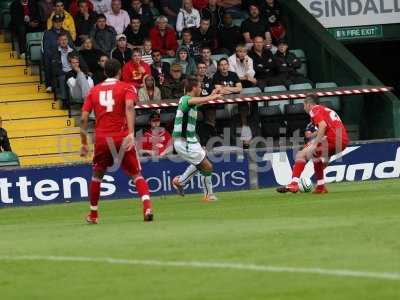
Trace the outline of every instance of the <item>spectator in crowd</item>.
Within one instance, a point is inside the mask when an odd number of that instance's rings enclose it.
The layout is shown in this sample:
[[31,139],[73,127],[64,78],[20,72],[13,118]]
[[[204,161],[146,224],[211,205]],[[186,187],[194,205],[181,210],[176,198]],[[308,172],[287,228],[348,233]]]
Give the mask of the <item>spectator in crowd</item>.
[[182,73],[186,76],[190,76],[195,74],[196,72],[196,65],[194,59],[190,57],[189,53],[186,47],[182,46],[178,49],[177,53],[176,58],[174,62],[180,64],[182,67]]
[[176,50],[178,46],[175,30],[168,25],[168,20],[165,16],[161,16],[156,20],[156,24],[150,31],[150,38],[152,42],[153,48],[160,50],[162,55],[171,57],[175,56]]
[[261,11],[261,15],[264,20],[267,20],[270,30],[272,36],[275,40],[279,40],[284,38],[286,34],[286,30],[282,23],[280,11],[281,11],[279,3],[274,0],[258,0]]
[[193,7],[198,10],[199,10],[200,13],[200,10],[206,7],[207,7],[208,4],[208,0],[195,0],[191,1],[193,2]]
[[200,143],[203,148],[207,148],[207,150],[211,150],[212,146],[216,147],[217,146],[221,146],[221,143],[215,143],[212,145],[207,145],[211,138],[219,136],[217,128],[216,117],[216,107],[212,105],[207,105],[202,109],[204,118],[202,122],[199,122],[196,131],[197,135],[198,133]]
[[72,0],[69,6],[68,12],[75,18],[80,9],[79,8],[79,3],[82,1],[83,1],[86,3],[88,10],[88,12],[93,12],[93,5],[91,1],[90,0]]
[[76,34],[75,23],[73,18],[72,15],[67,12],[64,8],[64,4],[62,0],[56,0],[54,3],[54,11],[50,16],[47,22],[47,29],[51,29],[53,24],[52,23],[52,19],[55,14],[62,16],[63,20],[62,23],[62,27],[69,32],[74,42],[76,39]]
[[255,74],[255,79],[257,80],[257,84],[260,88],[263,91],[266,86],[280,85],[282,83],[276,79],[276,74],[275,61],[274,56],[270,50],[265,47],[264,40],[263,36],[256,36],[254,39],[254,44],[248,56],[252,57]]
[[301,67],[302,63],[300,59],[296,57],[297,56],[289,51],[288,45],[285,40],[281,40],[278,44],[278,50],[275,55],[275,59],[277,71],[277,79],[284,84],[288,89],[291,84],[309,83],[312,84],[312,82],[301,74],[296,71]]
[[265,48],[269,50],[275,55],[277,51],[277,47],[272,43],[272,38],[268,36],[265,39]]
[[98,63],[98,67],[95,71],[93,76],[93,80],[95,85],[100,83],[104,81],[107,77],[105,74],[105,65],[109,58],[106,54],[102,54],[99,58]]
[[127,10],[128,13],[131,18],[135,17],[140,19],[141,23],[147,28],[149,28],[153,26],[153,14],[149,6],[149,5],[144,4],[139,0],[132,0],[130,5],[128,9]]
[[163,62],[161,58],[162,58],[160,50],[156,49],[155,48],[152,52],[153,63],[151,66],[152,75],[156,81],[156,85],[159,86],[163,85],[165,79],[170,73],[170,67],[169,63],[165,62]]
[[73,43],[72,38],[69,33],[69,32],[62,28],[62,24],[63,20],[62,16],[58,15],[54,15],[52,19],[53,25],[51,29],[44,32],[42,43],[42,48],[44,67],[45,78],[46,90],[48,92],[52,92],[53,88],[52,60],[57,51],[58,47],[58,35],[66,35],[70,46],[72,47]]
[[192,0],[183,0],[183,6],[180,10],[177,17],[176,30],[180,36],[183,29],[198,28],[200,25],[200,14],[198,10],[194,8],[193,9],[193,5]]
[[200,83],[201,83],[202,89],[201,96],[210,96],[214,88],[213,85],[212,78],[211,78],[206,75],[207,71],[207,67],[205,63],[201,62],[200,61],[197,65],[197,71],[196,76]]
[[199,28],[196,28],[192,30],[192,36],[193,42],[201,47],[209,47],[212,51],[216,50],[217,47],[216,32],[213,28],[210,27],[210,20],[206,19],[201,19],[200,26]]
[[75,102],[83,102],[90,89],[95,85],[92,79],[89,75],[85,73],[81,70],[79,53],[75,52],[71,52],[68,56],[68,60],[71,66],[72,70],[67,73],[65,77],[67,84],[69,88],[69,92],[71,99]]
[[93,76],[99,67],[98,62],[103,53],[101,50],[96,49],[93,47],[93,43],[91,38],[86,38],[83,42],[83,43],[79,52],[80,55],[86,63],[88,67],[90,76]]
[[192,33],[190,29],[184,29],[182,32],[182,39],[181,46],[182,46],[186,47],[191,57],[196,59],[199,55],[199,48],[192,40]]
[[120,62],[122,67],[125,63],[126,63],[131,60],[132,56],[132,50],[127,47],[127,40],[125,35],[124,34],[120,34],[116,36],[117,43],[116,48],[114,48],[111,52],[110,57],[114,59],[116,59]]
[[247,55],[247,48],[243,45],[238,45],[236,48],[236,53],[229,57],[228,61],[229,63],[229,70],[237,74],[242,83],[242,87],[246,88],[251,87],[257,84],[257,81],[254,76],[255,74],[252,58]]
[[149,120],[149,124],[148,128],[144,131],[140,145],[141,145],[141,154],[145,154],[153,156],[157,156],[161,157],[166,155],[172,152],[173,148],[172,143],[172,139],[170,134],[165,128],[160,126],[161,118],[161,114],[157,111],[153,111],[150,115]]
[[[242,148],[248,149],[251,142],[254,137],[259,136],[260,132],[258,125],[258,122],[256,116],[250,113],[250,108],[248,103],[240,103],[238,106],[239,113],[233,116],[231,124],[231,143],[234,145],[244,147]],[[238,141],[241,144],[237,144]]]
[[105,14],[111,10],[111,0],[90,0],[93,5],[94,11],[98,14]]
[[112,0],[111,5],[111,10],[106,13],[105,15],[107,19],[107,25],[112,26],[115,30],[117,34],[122,34],[126,28],[130,23],[130,18],[128,14],[125,10],[121,9],[121,0]]
[[148,38],[149,34],[147,28],[143,26],[138,16],[133,16],[131,20],[130,25],[125,29],[124,34],[126,35],[128,43],[128,47],[131,48],[138,47],[142,47],[145,39]]
[[23,59],[25,58],[26,46],[26,33],[40,31],[40,25],[38,17],[39,16],[36,7],[36,3],[31,0],[14,0],[11,4],[10,8],[11,20],[10,26],[16,34],[18,43],[20,57]]
[[152,47],[152,43],[150,39],[145,39],[143,44],[143,48],[141,50],[142,60],[149,65],[151,65],[153,64]]
[[58,85],[58,93],[60,98],[62,102],[62,108],[66,110],[69,106],[68,96],[66,88],[66,74],[72,70],[71,66],[68,59],[68,54],[74,51],[74,49],[68,45],[68,38],[66,34],[60,34],[58,37],[58,48],[54,55],[52,59],[52,72],[54,83],[52,86],[54,87]]
[[225,9],[225,11],[231,15],[235,18],[244,18],[244,14],[241,7],[242,3],[242,0],[217,0],[217,4]]
[[201,56],[199,60],[199,62],[203,62],[207,67],[207,70],[206,75],[211,78],[212,78],[217,71],[217,64],[211,57],[211,49],[208,47],[203,47],[201,50]]
[[162,11],[161,13],[167,17],[167,22],[170,21],[170,24],[176,24],[177,16],[179,11],[182,7],[182,0],[160,0],[160,4]]
[[233,20],[231,14],[225,13],[223,17],[223,25],[218,31],[218,40],[219,48],[218,52],[230,55],[235,51],[237,45],[243,42],[243,37],[241,31],[239,27],[233,24]]
[[132,83],[134,87],[138,90],[139,88],[143,86],[144,75],[150,75],[151,71],[150,66],[143,61],[141,55],[140,49],[136,48],[132,50],[132,59],[122,67],[122,80],[129,83]]
[[108,26],[106,23],[106,16],[100,13],[97,18],[96,25],[92,30],[90,34],[95,47],[100,50],[104,53],[108,55],[110,54],[111,50],[115,47],[116,43],[116,38],[117,34],[115,30],[112,26]]
[[244,21],[241,26],[241,29],[245,42],[249,48],[252,46],[254,37],[257,36],[261,36],[265,37],[270,36],[268,24],[265,20],[260,17],[260,12],[258,6],[254,5],[250,5],[249,11],[250,17]]
[[74,18],[77,35],[78,38],[77,38],[76,42],[77,46],[80,46],[84,40],[85,40],[89,37],[90,33],[94,26],[95,25],[97,16],[95,12],[89,10],[89,9],[88,3],[91,3],[87,0],[79,0],[78,5],[78,10],[76,13]]
[[7,133],[7,132],[2,126],[2,119],[0,115],[0,152],[10,152],[12,151]]
[[46,30],[47,28],[47,22],[53,12],[54,9],[53,0],[42,0],[38,1],[38,11],[39,17],[40,27],[42,30]]
[[206,19],[210,20],[210,27],[215,30],[217,30],[223,26],[223,17],[225,13],[225,12],[224,8],[218,5],[217,4],[217,0],[209,0],[207,6],[201,10],[200,14],[202,19]]
[[218,70],[213,77],[213,83],[214,87],[220,91],[220,93],[226,95],[236,93],[240,93],[242,89],[242,85],[240,80],[237,74],[228,70],[230,69],[228,59],[223,58],[218,61]]
[[161,87],[162,99],[178,99],[184,95],[184,77],[182,71],[182,67],[181,65],[177,63],[173,63],[170,68],[170,75],[166,77],[162,86]]
[[161,93],[160,89],[156,86],[155,79],[150,75],[145,75],[143,81],[143,87],[140,88],[138,92],[139,102],[141,104],[148,104],[152,102],[157,102],[161,100]]

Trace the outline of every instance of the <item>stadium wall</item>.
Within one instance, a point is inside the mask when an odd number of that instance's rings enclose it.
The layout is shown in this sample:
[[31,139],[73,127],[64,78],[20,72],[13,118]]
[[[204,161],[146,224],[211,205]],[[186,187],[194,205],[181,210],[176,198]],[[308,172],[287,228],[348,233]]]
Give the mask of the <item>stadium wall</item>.
[[[82,201],[88,200],[88,186],[91,176],[91,166],[87,164],[78,165],[58,166],[38,168],[20,168],[0,172],[0,208]],[[291,168],[295,151],[290,149],[279,151],[261,151],[240,153],[224,152],[215,156],[218,161],[215,165],[213,180],[216,191],[230,191],[272,187],[288,183],[291,176]],[[335,182],[400,178],[400,139],[391,141],[379,141],[353,144],[346,149],[341,157],[333,157],[326,171],[326,179],[328,183]],[[143,172],[148,181],[153,195],[158,196],[168,195],[174,193],[171,183],[172,178],[181,173],[188,165],[174,157],[157,161],[146,160],[142,162]],[[132,183],[121,171],[111,172],[106,175],[102,184],[102,199],[136,198],[136,192]],[[196,176],[187,188],[187,193],[201,193],[201,182]],[[311,162],[306,168],[304,175],[310,177],[314,174]]]

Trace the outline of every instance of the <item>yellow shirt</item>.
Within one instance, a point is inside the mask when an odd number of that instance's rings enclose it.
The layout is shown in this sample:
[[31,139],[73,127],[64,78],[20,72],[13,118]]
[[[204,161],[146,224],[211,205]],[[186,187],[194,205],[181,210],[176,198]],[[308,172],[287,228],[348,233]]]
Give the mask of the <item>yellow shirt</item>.
[[[76,32],[74,20],[72,16],[68,12],[64,11],[64,20],[62,24],[62,28],[68,31],[70,34],[73,40],[74,42],[76,38]],[[55,13],[54,11],[50,16],[47,21],[47,27],[49,30],[51,29],[53,24],[52,19]]]

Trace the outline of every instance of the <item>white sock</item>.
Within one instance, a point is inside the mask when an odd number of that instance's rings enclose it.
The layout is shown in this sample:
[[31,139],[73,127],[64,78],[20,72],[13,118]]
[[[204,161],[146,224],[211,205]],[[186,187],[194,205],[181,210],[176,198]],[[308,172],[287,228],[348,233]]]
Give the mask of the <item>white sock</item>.
[[195,165],[189,165],[187,169],[185,171],[179,178],[179,182],[184,186],[190,181],[195,174],[197,174],[198,170]]
[[206,196],[213,195],[213,189],[211,177],[213,176],[202,176],[203,185],[204,195]]

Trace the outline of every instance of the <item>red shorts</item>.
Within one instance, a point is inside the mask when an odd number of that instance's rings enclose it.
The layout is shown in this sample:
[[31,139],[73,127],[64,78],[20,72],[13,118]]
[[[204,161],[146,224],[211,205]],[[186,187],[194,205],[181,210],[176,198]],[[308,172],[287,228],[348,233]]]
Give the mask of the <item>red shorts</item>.
[[[117,167],[121,166],[125,173],[129,176],[133,176],[139,174],[141,170],[141,166],[135,147],[128,151],[123,152],[123,150],[120,151],[123,139],[121,138],[109,139],[111,145],[110,146],[105,139],[97,140],[95,144],[94,150],[93,165],[93,171],[102,172],[106,172],[108,168],[112,166],[116,163],[118,164]],[[114,143],[114,148],[112,145]]]
[[[330,158],[330,157],[343,151],[347,146],[348,142],[344,141],[340,143],[336,143],[325,140],[324,142],[318,144],[316,149],[314,153],[313,152],[313,157],[318,158]],[[304,147],[307,147],[311,144],[308,144]]]

